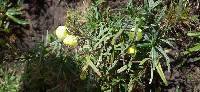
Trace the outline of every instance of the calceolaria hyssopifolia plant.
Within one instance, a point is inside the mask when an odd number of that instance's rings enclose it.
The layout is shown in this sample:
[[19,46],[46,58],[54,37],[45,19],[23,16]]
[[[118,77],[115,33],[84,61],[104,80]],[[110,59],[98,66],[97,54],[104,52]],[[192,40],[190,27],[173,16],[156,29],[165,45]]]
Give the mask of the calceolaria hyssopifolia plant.
[[[87,78],[91,78],[90,74],[91,75],[96,75],[95,79],[96,79],[100,86],[102,91],[123,90],[131,92],[133,88],[138,88],[143,89],[145,85],[143,79],[148,77],[145,75],[149,68],[150,68],[149,84],[151,84],[154,77],[154,73],[158,73],[164,84],[166,85],[168,84],[164,74],[162,66],[167,67],[168,71],[170,70],[170,60],[165,51],[163,46],[167,44],[173,47],[169,40],[165,37],[164,33],[169,29],[161,26],[162,21],[165,16],[166,6],[162,5],[162,1],[144,0],[144,6],[137,8],[132,4],[130,0],[126,7],[116,11],[108,7],[105,11],[101,11],[98,6],[102,3],[97,2],[92,5],[85,15],[86,22],[77,28],[78,23],[74,23],[70,25],[77,26],[76,30],[81,32],[81,35],[84,40],[83,44],[81,44],[78,50],[77,57],[84,59],[81,77],[82,79]],[[90,72],[92,69],[94,73]],[[71,21],[70,19],[66,21]]]

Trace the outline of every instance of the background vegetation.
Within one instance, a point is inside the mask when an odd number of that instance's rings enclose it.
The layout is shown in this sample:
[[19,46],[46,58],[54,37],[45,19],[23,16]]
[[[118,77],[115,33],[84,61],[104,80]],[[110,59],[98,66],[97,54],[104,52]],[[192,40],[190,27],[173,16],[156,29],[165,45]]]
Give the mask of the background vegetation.
[[[25,52],[16,50],[18,50],[10,40],[10,35],[16,35],[13,31],[14,27],[23,28],[28,22],[24,19],[21,6],[24,4],[19,1],[14,3],[8,0],[3,0],[1,3],[1,21],[0,32],[3,36],[0,40],[0,46],[3,48],[13,48],[7,53],[2,51],[2,55],[0,65],[0,91],[5,92],[30,91],[35,92],[78,92],[83,91],[88,92],[99,91],[114,92],[153,91],[196,91],[200,90],[199,83],[199,80],[194,80],[199,84],[187,90],[183,87],[187,86],[188,80],[192,80],[200,78],[198,70],[199,70],[199,52],[200,48],[199,39],[200,36],[199,13],[193,9],[195,8],[199,9],[198,2],[186,0],[170,0],[166,1],[158,0],[146,0],[138,2],[133,0],[129,0],[121,5],[115,6],[111,1],[95,0],[91,4],[84,12],[74,9],[68,9],[66,17],[66,21],[65,25],[69,34],[78,36],[78,46],[74,47],[64,45],[55,35],[54,33],[49,33],[44,37],[44,41],[39,42],[35,47]],[[180,83],[173,83],[173,81],[177,82],[176,76],[182,76],[187,76],[180,81]],[[195,73],[189,72],[195,68]],[[11,58],[12,54],[15,56]],[[190,70],[186,71],[189,67]],[[189,73],[184,73],[185,71]]]

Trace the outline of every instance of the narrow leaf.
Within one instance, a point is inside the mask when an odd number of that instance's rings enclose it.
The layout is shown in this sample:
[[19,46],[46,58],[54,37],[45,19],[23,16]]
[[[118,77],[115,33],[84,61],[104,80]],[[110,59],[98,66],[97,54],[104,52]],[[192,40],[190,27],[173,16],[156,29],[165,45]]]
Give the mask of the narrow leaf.
[[191,48],[189,48],[189,51],[192,52],[200,51],[200,43],[198,43],[198,44]]
[[112,45],[114,45],[116,40],[123,32],[123,30],[121,30],[115,34],[113,39],[112,40]]
[[155,48],[159,49],[158,50],[165,58],[168,69],[169,72],[170,70],[170,59],[165,52],[161,46]]
[[200,36],[200,32],[191,32],[187,33],[188,36],[192,36],[196,37]]
[[6,15],[15,22],[19,24],[24,25],[29,24],[28,21],[16,18],[16,17],[10,15]]
[[22,14],[21,10],[23,9],[21,8],[17,8],[13,7],[15,8],[11,8],[7,10],[6,15],[21,15]]
[[146,58],[142,60],[139,65],[143,65],[144,63],[150,59],[151,58]]
[[103,41],[107,41],[110,37],[109,35],[111,34],[108,33],[106,34],[94,45],[94,49],[96,49]]
[[127,65],[125,65],[116,71],[118,72],[116,73],[120,73],[124,71],[128,68]]
[[174,47],[174,46],[169,40],[165,39],[162,39],[160,40],[168,44],[169,46]]
[[157,52],[156,52],[154,47],[152,47],[151,52],[151,56],[152,62],[153,68],[152,66],[153,70],[155,70],[155,68],[157,61]]
[[199,61],[200,61],[200,57],[196,57],[195,59],[194,57],[194,62]]
[[164,6],[160,13],[158,18],[157,21],[158,22],[160,22],[164,16],[165,14],[165,12],[167,8],[168,7]]
[[153,9],[161,3],[161,1],[160,0],[155,2],[152,0],[148,0],[149,4],[149,9],[152,10]]
[[116,66],[118,62],[116,59],[112,64],[111,67],[108,68],[108,72],[109,71],[113,70]]
[[99,70],[93,63],[90,59],[90,56],[86,56],[86,60],[88,64],[93,70],[97,75],[101,77],[101,74]]
[[165,85],[166,85],[167,87],[168,83],[164,74],[162,68],[160,64],[160,62],[158,62],[156,66],[157,71]]

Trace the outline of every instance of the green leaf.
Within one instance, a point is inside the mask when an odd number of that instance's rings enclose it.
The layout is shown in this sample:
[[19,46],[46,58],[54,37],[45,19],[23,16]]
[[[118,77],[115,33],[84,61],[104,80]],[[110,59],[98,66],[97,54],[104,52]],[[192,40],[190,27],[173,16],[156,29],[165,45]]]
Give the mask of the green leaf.
[[161,21],[165,14],[166,9],[167,11],[167,6],[164,6],[159,15],[158,20],[157,18],[157,23]]
[[154,71],[155,69],[155,68],[157,61],[157,56],[158,58],[157,53],[154,46],[153,48],[152,46],[151,52],[151,56],[152,62],[153,67],[152,67]]
[[88,61],[82,68],[82,71],[86,71],[89,65]]
[[187,33],[188,36],[192,36],[196,37],[200,36],[200,32],[191,32]]
[[152,0],[148,0],[148,3],[149,7],[153,7],[154,5],[154,1]]
[[108,29],[104,28],[104,25],[102,23],[99,29],[99,32],[97,38],[98,38],[102,37],[105,33],[106,31],[107,33]]
[[80,79],[83,80],[85,80],[87,77],[87,71],[81,71],[80,75]]
[[129,66],[125,65],[116,71],[118,72],[116,73],[120,73],[126,70],[128,67]]
[[198,17],[200,16],[196,15],[192,15],[191,18],[192,21],[197,22],[199,21]]
[[86,59],[87,63],[93,70],[97,75],[101,77],[102,76],[100,71],[99,70],[93,63],[91,60],[89,55],[85,57],[87,58]]
[[146,48],[150,47],[149,48],[151,47],[151,43],[149,42],[143,42],[145,43],[141,43],[137,44],[137,47]]
[[15,22],[19,24],[24,25],[29,24],[29,22],[25,20],[19,19],[11,15],[6,15]]
[[117,32],[114,36],[112,40],[112,45],[114,45],[116,41],[117,37],[118,39],[119,37],[123,32],[125,30],[121,30]]
[[189,51],[185,51],[181,53],[184,55],[186,55],[190,53]]
[[21,10],[23,9],[19,7],[14,7],[9,9],[8,9],[6,13],[6,15],[21,15],[22,14]]
[[131,78],[128,85],[128,92],[132,92],[134,84],[134,79]]
[[167,39],[162,39],[160,40],[168,44],[169,46],[174,47],[174,45]]
[[105,34],[94,46],[94,50],[95,49],[104,41],[110,40],[109,39],[112,35],[109,34],[111,33],[109,33]]
[[169,72],[170,70],[170,59],[165,52],[161,46],[155,48],[159,49],[158,50],[165,58],[168,69]]
[[117,65],[118,61],[116,60],[112,63],[111,67],[108,68],[108,72],[109,72],[114,69]]
[[168,83],[164,74],[162,68],[160,64],[160,62],[158,62],[156,66],[156,69],[162,80],[167,87],[168,85]]
[[189,51],[192,52],[200,51],[200,43],[198,43],[198,44],[191,48],[189,48]]
[[148,0],[149,6],[149,10],[152,10],[153,9],[161,3],[163,1],[157,0],[159,1],[154,2],[154,0]]
[[150,79],[149,84],[151,84],[153,79],[153,72],[155,69],[157,61],[158,58],[157,53],[154,46],[153,48],[152,46],[151,53],[151,61],[152,59],[151,66],[151,75]]
[[200,57],[196,57],[195,59],[194,57],[194,62],[199,61],[200,61]]
[[143,65],[144,63],[150,59],[151,58],[146,58],[142,60],[139,65]]

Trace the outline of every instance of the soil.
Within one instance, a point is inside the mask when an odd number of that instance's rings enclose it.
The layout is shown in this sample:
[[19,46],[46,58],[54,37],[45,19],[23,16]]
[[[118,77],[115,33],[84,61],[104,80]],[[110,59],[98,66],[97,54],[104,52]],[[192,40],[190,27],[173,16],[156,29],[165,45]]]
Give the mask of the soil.
[[[167,79],[169,83],[169,87],[168,85],[167,90],[169,92],[176,92],[174,91],[179,90],[185,92],[200,92],[200,66],[199,62],[194,62],[196,63],[186,63],[183,68],[179,67],[174,67],[171,72],[170,75],[167,76]],[[165,73],[166,75],[168,74],[166,73]]]
[[56,28],[57,27],[65,24],[65,20],[66,12],[68,5],[66,1],[60,0],[25,0],[25,4],[24,6],[27,11],[27,16],[31,22],[29,31],[26,32],[27,36],[25,39],[25,43],[29,44],[28,45],[28,48],[30,48],[34,47],[36,43],[42,41],[48,32],[48,33],[52,33]]

